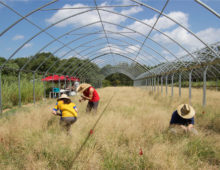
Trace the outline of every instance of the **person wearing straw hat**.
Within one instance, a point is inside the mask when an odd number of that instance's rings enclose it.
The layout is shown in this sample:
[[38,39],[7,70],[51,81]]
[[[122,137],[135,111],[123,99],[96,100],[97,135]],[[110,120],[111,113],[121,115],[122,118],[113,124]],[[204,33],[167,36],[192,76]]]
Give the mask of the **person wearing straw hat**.
[[184,130],[186,132],[191,132],[195,134],[198,134],[197,130],[194,127],[194,121],[195,111],[193,107],[188,104],[182,104],[178,106],[176,111],[173,112],[170,122],[170,127],[171,127],[170,131],[174,133],[177,133],[177,128],[175,127],[180,127],[180,129]]
[[90,84],[84,83],[82,84],[80,84],[77,89],[77,92],[82,93],[81,98],[79,101],[80,102],[87,100],[88,100],[87,109],[86,107],[86,112],[91,112],[92,108],[93,109],[95,113],[97,110],[100,98],[97,92],[94,87],[93,88]]
[[[54,115],[61,116],[60,123],[60,125],[66,129],[67,133],[68,135],[69,133],[69,131],[72,124],[76,122],[77,118],[77,115],[78,111],[76,107],[76,106],[66,94],[62,94],[57,100],[57,102],[52,112]],[[58,112],[59,110],[60,112],[60,113]]]

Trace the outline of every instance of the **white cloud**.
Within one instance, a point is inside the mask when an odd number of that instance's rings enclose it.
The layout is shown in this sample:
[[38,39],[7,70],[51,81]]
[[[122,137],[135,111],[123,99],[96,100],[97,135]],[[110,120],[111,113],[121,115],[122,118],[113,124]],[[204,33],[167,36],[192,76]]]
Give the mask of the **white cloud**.
[[216,28],[210,28],[203,30],[198,32],[198,33],[195,34],[202,39],[204,41],[210,44],[211,43],[212,43],[216,42],[220,40],[220,28],[214,29]]
[[123,10],[122,9],[121,14],[127,15],[130,15],[138,13],[144,10],[140,7],[133,7],[127,10]]
[[[95,22],[100,20],[98,13],[95,9],[94,11],[87,12],[68,19],[62,22],[55,26],[64,27],[70,25],[75,25],[80,26]],[[46,22],[51,24],[63,19],[71,16],[81,12],[84,12],[89,9],[73,9],[75,10],[70,9],[68,10],[58,10],[51,18],[47,19],[46,18]],[[126,19],[126,17],[125,17],[111,13],[102,11],[100,9],[101,19],[104,21],[112,22],[118,24],[125,21]],[[128,15],[132,15],[141,12],[143,9],[140,7],[132,7],[126,10],[122,10],[120,13]],[[79,4],[71,5],[67,4],[62,7],[64,8],[71,8],[84,7],[88,7],[88,6],[78,3]],[[116,12],[114,8],[108,8],[108,10],[115,12]],[[105,2],[100,5],[103,6],[108,5],[107,2]],[[100,27],[101,25],[99,24],[98,26]]]
[[15,41],[18,40],[24,39],[24,36],[22,35],[16,35],[11,39]]
[[[96,11],[92,11],[90,12],[89,12],[79,15],[75,17],[71,17],[71,18],[64,21],[58,24],[57,26],[61,27],[65,27],[65,26],[78,24],[79,25],[83,25],[91,23],[99,20],[99,18]],[[68,10],[60,10],[55,13],[51,18],[47,19],[46,18],[46,22],[50,23],[51,24],[75,14],[88,10],[86,9],[73,9],[75,10],[70,9]],[[78,4],[72,5],[67,4],[62,7],[64,8],[68,8],[85,7],[89,7],[87,6],[82,4]]]
[[[193,50],[201,48],[204,46],[199,40],[182,28],[180,27],[177,28],[171,31],[164,33],[166,34],[173,39],[185,47],[186,47],[190,50]],[[220,28],[207,28],[207,29],[197,32],[196,35],[206,43],[211,44],[209,43],[213,43],[219,41],[220,33]],[[153,39],[164,44],[169,44],[174,43],[166,37],[161,34],[155,34],[153,37]]]
[[[140,47],[139,45],[131,45],[124,48],[122,48],[118,46],[115,44],[109,44],[108,46],[108,43],[105,47],[98,51],[101,53],[106,52],[104,53],[109,52],[109,53],[111,52],[120,53],[126,55],[130,54],[131,53],[136,54]],[[111,47],[111,51],[110,49]]]
[[[144,24],[137,21],[136,21],[130,25],[128,25],[128,27],[141,33],[146,35],[150,30],[152,28],[148,26],[147,25],[149,25],[152,26],[153,26],[156,21],[157,17],[157,15],[154,15],[153,18],[141,20],[143,22],[147,24],[145,26]],[[168,14],[167,15],[173,19],[186,27],[188,27],[189,26],[188,21],[188,16],[187,14],[180,11],[173,11],[175,12],[171,12]],[[156,28],[160,30],[165,29],[169,29],[177,24],[171,20],[166,18],[167,17],[162,16],[158,21],[155,28]]]
[[32,46],[32,44],[30,43],[26,43],[28,44],[25,44],[23,48],[28,48]]

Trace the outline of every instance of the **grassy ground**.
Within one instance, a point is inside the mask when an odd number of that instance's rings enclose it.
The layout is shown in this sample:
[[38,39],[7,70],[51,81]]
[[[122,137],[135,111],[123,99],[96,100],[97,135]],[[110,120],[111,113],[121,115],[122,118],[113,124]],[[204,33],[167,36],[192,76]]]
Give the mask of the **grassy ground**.
[[[72,126],[71,133],[71,137],[66,135],[59,126],[59,118],[52,115],[50,112],[56,101],[50,100],[40,102],[35,105],[30,104],[21,108],[5,112],[0,120],[0,169],[46,169],[44,170],[53,169],[114,169],[178,169],[218,169],[220,164],[220,92],[212,91],[207,91],[207,108],[202,108],[202,90],[198,89],[192,89],[193,96],[192,103],[196,111],[196,127],[199,132],[199,136],[179,135],[173,136],[167,132],[172,111],[181,103],[188,102],[188,93],[187,89],[182,89],[182,97],[178,98],[178,89],[175,88],[174,98],[170,98],[170,88],[168,95],[157,93],[153,93],[145,88],[123,87],[108,87],[98,90],[101,97],[98,114],[85,114],[86,103],[78,103],[78,96],[72,98],[77,105],[79,110],[79,116],[77,122]],[[107,109],[83,147],[79,155],[76,155],[87,137],[89,132],[109,101],[112,95],[114,95]],[[144,155],[139,155],[141,148]]]

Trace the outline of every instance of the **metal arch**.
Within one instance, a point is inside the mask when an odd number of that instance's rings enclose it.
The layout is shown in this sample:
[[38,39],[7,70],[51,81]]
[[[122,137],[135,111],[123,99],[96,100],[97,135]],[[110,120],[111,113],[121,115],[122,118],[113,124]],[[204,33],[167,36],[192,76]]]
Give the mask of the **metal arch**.
[[[90,11],[92,10],[88,10],[81,13],[78,13],[74,15],[68,17],[55,23],[50,25],[50,26],[43,30],[43,31],[49,28],[50,27],[51,27],[57,24],[58,23],[59,23],[69,18],[73,17],[77,15],[79,15],[83,13],[85,13]],[[23,44],[24,45],[20,47],[22,48],[27,42]],[[13,56],[9,57],[8,61],[11,57],[12,57]],[[3,66],[4,66],[4,65],[3,64]]]
[[34,13],[42,9],[43,8],[48,6],[52,4],[53,3],[57,2],[59,0],[54,0],[50,2],[32,11],[24,16],[22,16],[16,11],[12,8],[10,7],[6,4],[1,1],[0,2],[1,4],[11,10],[17,14],[22,17],[23,18],[21,18],[12,24],[7,28],[0,33],[0,37],[13,27],[17,24],[24,19],[25,19],[29,16],[30,16]]
[[211,12],[219,18],[220,18],[220,14],[219,14],[214,10],[204,3],[202,1],[198,0],[193,0],[196,2],[201,5],[205,8]]
[[[146,68],[136,61],[135,61],[132,59],[124,55],[118,53],[114,53],[112,54],[119,55],[120,56],[128,59],[131,60],[139,65],[145,70],[146,70]],[[109,54],[110,53],[106,53],[95,57],[90,60],[90,62],[96,59]],[[73,74],[70,76],[73,76],[74,72]]]
[[[77,72],[77,74],[81,74],[82,72],[82,74],[86,72],[88,72],[89,69],[92,68],[93,65],[92,65],[88,67],[81,67],[79,68],[79,72]],[[136,73],[135,71],[134,76],[135,77],[140,74],[140,70],[137,69],[137,68],[137,64],[135,68],[132,68],[135,69]],[[103,63],[101,61],[99,62],[95,62],[95,64],[97,64],[100,63],[98,64]],[[105,61],[103,61],[104,64],[106,61],[110,61],[108,58],[106,60],[105,58]],[[138,68],[140,68],[140,65],[138,65],[139,67]],[[133,71],[135,70],[131,70]]]
[[[123,42],[129,45],[133,45],[125,41],[122,41],[122,40],[110,37],[112,39],[117,40],[121,42]],[[153,56],[147,52],[146,53],[152,57],[160,63],[159,59],[158,61],[157,58]],[[84,51],[79,52],[81,55],[81,53],[91,49],[90,46],[89,48],[82,50]],[[94,51],[90,52],[84,55],[91,55],[93,52]],[[104,48],[98,48],[100,49],[95,49],[95,51],[103,49]],[[127,48],[131,49],[131,50],[136,52],[136,51],[128,47]],[[102,44],[98,44],[97,46],[101,45]],[[128,53],[131,53],[132,55],[132,53],[128,51]],[[120,48],[117,49],[122,50]]]
[[88,59],[88,58],[87,57],[87,59]]
[[[86,71],[82,71],[78,74],[76,74],[82,77],[86,77],[85,76]],[[130,73],[132,72],[129,72],[129,70],[125,72],[129,73],[130,76],[128,76],[132,79],[133,77],[133,79],[136,77],[130,75],[134,75]],[[114,71],[114,73],[119,72],[116,70],[120,68],[121,67],[116,67],[112,68]],[[101,73],[104,75],[106,75],[106,72]],[[121,68],[121,69],[122,69],[123,68]],[[124,70],[125,70],[125,69],[124,68]],[[127,75],[127,74],[126,73],[126,75]],[[95,76],[95,75],[94,74],[94,76]]]
[[[88,69],[89,69],[93,67],[93,65],[90,66],[89,67],[79,67],[78,70],[75,70],[75,72],[73,74],[75,74],[77,72],[77,75],[80,74],[83,72],[83,73],[88,72]],[[110,59],[108,58],[107,59],[106,58],[104,62],[106,62],[106,61],[110,61]],[[99,62],[96,62],[97,65]],[[140,64],[138,66],[140,67],[141,66]],[[133,68],[137,70],[137,68]],[[101,62],[100,62],[101,63]],[[137,66],[136,67],[137,67]],[[78,70],[79,70],[79,71]],[[77,71],[78,71],[78,72]],[[140,73],[139,73],[140,74]]]
[[[97,52],[96,51],[104,48],[100,48],[98,49],[96,49],[93,51],[91,52],[90,53],[90,58],[93,54],[94,51]],[[66,72],[66,70],[68,70],[71,66],[70,64],[70,66],[64,69],[62,73]],[[76,68],[74,67],[71,69],[74,70]],[[144,59],[140,58],[141,59],[144,61],[146,61]],[[133,49],[129,48],[129,49],[135,51]],[[96,54],[96,53],[93,55],[99,55],[97,54],[99,53]],[[118,48],[118,50],[122,50],[120,49]],[[104,53],[103,50],[102,53]],[[89,59],[88,57],[87,59]],[[114,46],[114,48],[115,48],[115,47]],[[132,54],[132,53],[131,52],[131,54]]]
[[133,80],[135,79],[135,75],[133,75],[130,71],[130,69],[128,69],[120,65],[118,66],[114,66],[106,70],[104,73],[105,77],[109,75],[109,71],[107,70],[113,71],[113,73],[115,73],[113,69],[112,68],[114,67],[117,71],[118,69],[118,72],[122,71],[127,73],[125,74]]
[[[161,34],[165,36],[169,39],[176,44],[185,51],[191,56],[192,56],[192,57],[195,61],[196,59],[192,54],[191,52],[190,52],[184,47],[168,35],[159,30],[155,28],[153,29],[156,30],[156,31],[161,33]],[[104,10],[105,9],[101,9],[99,10],[105,11],[111,13],[117,14],[122,16],[127,17],[131,19],[135,20],[151,28],[153,27],[148,24],[144,23],[144,22],[133,17],[122,14],[112,11]],[[111,22],[107,22],[106,21],[104,22],[109,23]]]
[[[146,52],[146,53],[152,57],[160,63],[157,59],[157,58]],[[145,58],[143,59],[140,57],[139,58],[143,60],[144,62],[145,60]],[[124,42],[121,40],[119,40],[119,39],[117,40]],[[130,49],[134,51],[136,50]],[[132,44],[127,43],[130,45]],[[124,41],[126,43],[128,42],[126,42]],[[121,50],[120,48],[119,50]],[[112,37],[111,36],[111,38],[112,38]],[[101,47],[101,49],[102,49],[102,48]],[[131,52],[131,54],[132,54],[132,53]]]
[[[205,47],[201,49],[193,52],[195,55],[200,56],[201,56],[201,53],[206,53],[202,55],[204,56],[202,57],[207,57],[205,56],[209,54],[209,51],[207,54],[207,48]],[[187,64],[190,66],[189,69],[190,69],[191,65],[194,70],[194,74],[195,73],[198,75],[196,76],[202,77],[202,75],[200,75],[200,72],[198,67],[197,67],[194,69],[194,65]],[[210,46],[213,46],[213,49],[215,49],[217,54],[220,51],[219,48],[216,47],[220,46],[217,44],[220,42],[216,43],[215,43]],[[154,69],[154,70],[159,68],[163,66],[163,65],[167,65],[167,63],[164,64],[155,68]],[[164,72],[166,72],[166,74],[173,71],[174,70],[168,70]],[[183,60],[188,56],[186,55],[180,58],[182,59]],[[144,74],[141,74],[143,75],[138,78],[145,76],[147,76],[148,73]],[[215,60],[210,60],[211,63],[210,64],[211,65],[215,64],[212,62]],[[203,61],[203,65],[207,65],[206,61]],[[177,64],[175,62],[177,61],[174,61],[173,64]],[[181,70],[180,66],[179,69],[176,71]],[[215,74],[211,72],[212,75],[216,75]],[[202,67],[202,65],[198,66],[201,67]],[[156,73],[159,74],[163,74],[161,73]],[[209,70],[208,70],[209,72],[211,71]],[[186,61],[188,61],[187,59]],[[209,65],[209,63],[207,64]]]
[[[96,0],[93,0],[95,4],[96,8],[96,10],[98,14],[102,27],[102,28],[104,32],[107,43],[111,53],[111,55],[114,55],[112,53],[112,51],[110,47],[109,46],[109,40],[104,27],[102,20],[102,18],[98,9],[97,10],[97,5]],[[112,57],[115,63],[116,63],[114,57],[114,56],[112,56]]]
[[[162,13],[162,15],[174,22],[180,26],[195,37],[202,43],[217,56],[219,56],[215,51],[210,48],[208,44],[207,44],[203,41],[190,30],[188,29],[180,23],[176,21],[167,15]],[[129,0],[137,3],[138,3],[138,4],[146,7],[158,13],[160,13],[160,11],[150,6],[145,4],[145,3],[140,2],[136,0]]]
[[[97,38],[93,40],[88,41],[85,43],[83,43],[71,50],[67,53],[63,55],[60,59],[64,57],[69,53],[76,49],[82,45],[89,44],[91,42],[93,42],[104,38],[106,37],[100,37],[102,38]],[[49,72],[49,70],[59,61],[55,62],[50,66],[52,67],[48,68],[48,71],[47,69],[45,73]]]
[[[46,48],[50,45],[58,40],[74,31],[75,31],[88,26],[99,23],[100,22],[93,22],[95,23],[91,23],[77,28],[73,30],[67,32],[61,35],[50,42],[41,48],[36,54],[37,54],[44,50]],[[42,65],[52,56],[51,54],[48,58],[43,61],[39,67],[39,68],[38,68],[34,71],[37,72],[40,67]],[[62,49],[67,46],[65,45],[71,43],[74,41],[71,41],[65,44],[63,44],[63,46],[58,48],[57,52],[61,49]],[[20,69],[23,70],[30,61],[35,58],[36,55],[34,57],[30,58],[26,64]],[[78,53],[73,50],[73,52],[77,53],[76,54],[80,56]],[[54,54],[54,52],[51,53]]]
[[159,15],[153,25],[147,36],[145,38],[136,56],[135,60],[136,60],[140,52],[143,47],[143,46],[150,35],[154,29],[160,17],[165,9],[169,2],[169,0],[166,0],[166,2],[159,14]]
[[0,66],[1,70],[9,60],[19,51],[29,42],[39,35],[55,25],[56,25],[68,19],[81,14],[86,13],[90,11],[94,11],[92,10],[86,10],[88,11],[81,12],[70,16],[66,18],[60,20],[50,25],[39,32],[30,38],[26,41],[18,48],[13,52],[11,56],[9,56],[9,58]]
[[[81,67],[84,66],[83,64]],[[84,64],[89,64],[87,63],[86,63]],[[77,71],[76,69],[75,73]],[[75,69],[74,67],[73,69]],[[131,54],[132,54],[132,53],[131,52]],[[88,57],[88,59],[89,59],[89,58]]]
[[[129,74],[130,73],[122,69],[116,68],[114,68],[116,69],[112,71],[112,70],[113,69],[109,70],[108,74],[105,75],[104,79],[110,75],[116,73],[121,73],[127,76],[131,79],[134,80],[134,77],[133,76]],[[115,72],[115,70],[116,70],[116,71]]]
[[[97,8],[94,6],[90,6],[88,7],[78,7],[64,8],[60,8],[46,9],[41,9],[41,11],[45,11],[58,10],[62,10],[77,9],[84,9],[93,8]],[[141,5],[109,5],[107,6],[97,6],[98,10],[100,8],[107,8],[122,7],[136,7]]]
[[[149,37],[147,38],[149,39],[159,46],[160,47],[166,51],[170,54],[175,58],[181,62],[184,64],[181,60],[179,60],[179,58],[168,49],[164,46],[154,40]],[[133,38],[120,33],[117,34],[124,36],[133,40],[137,42],[140,42],[141,44],[141,42]],[[111,32],[110,30],[109,32]]]
[[[90,35],[91,35],[93,34],[89,34],[84,36],[78,37],[78,38],[71,41],[67,43],[68,45],[82,38],[87,37]],[[64,57],[71,52],[75,52],[75,49],[70,48],[72,49],[66,53],[68,54],[64,54],[62,57],[58,58],[60,59]],[[37,67],[35,71],[36,71],[48,60],[44,60],[44,62],[40,63],[42,64],[38,66],[38,69]],[[61,47],[55,51],[56,52],[52,54],[58,53],[57,52],[61,49],[65,47],[66,46],[63,46]],[[56,69],[58,70],[60,70],[58,69],[67,63],[65,61],[62,65],[61,64],[59,68]],[[75,53],[78,54],[80,56],[81,56],[82,59],[86,59],[82,56],[81,55],[81,54],[77,52]],[[56,64],[55,62],[53,66]],[[97,32],[99,32],[98,30]]]
[[[178,25],[181,25],[177,23]],[[189,32],[190,30],[187,30]],[[101,10],[101,9],[100,9]],[[175,23],[176,23],[176,22]]]
[[[108,38],[112,38],[112,39],[114,38],[110,37]],[[137,39],[136,41],[138,42]],[[134,40],[134,39],[133,38],[133,40]],[[149,55],[149,54],[148,53],[148,55]],[[151,54],[151,56],[152,56],[152,55]],[[155,58],[156,58],[156,57],[155,56]]]
[[[141,43],[141,42],[132,38],[131,39],[136,41],[140,43]],[[120,25],[117,26],[121,26],[121,27],[129,29],[130,28],[124,27]],[[146,36],[142,34],[136,31],[138,33],[143,36]],[[161,57],[163,58],[167,61],[168,61],[165,57]],[[135,30],[131,29],[130,30],[134,31]],[[152,48],[148,46],[148,48],[151,48],[152,50]],[[110,37],[108,38],[112,38],[112,39],[114,38]],[[176,55],[175,58],[177,58]],[[113,23],[108,23],[111,24]],[[116,25],[118,24],[113,24]],[[155,51],[154,49],[153,51]],[[160,56],[162,56],[161,54]],[[155,56],[154,58],[156,58]],[[104,21],[103,20],[103,22],[104,22]],[[127,35],[127,37],[128,37],[128,36]],[[129,36],[129,38],[130,38],[130,37]],[[158,44],[158,43],[157,42],[157,44]],[[148,55],[149,55],[149,54],[148,53]],[[151,54],[151,56],[152,56],[152,55]],[[160,63],[160,62],[159,61],[159,63]]]
[[[130,69],[126,71],[133,75],[135,76],[133,76],[134,78],[137,74],[137,72],[138,70],[140,74],[140,70],[136,69],[138,68],[132,68],[136,70],[135,74],[134,72],[131,72],[135,70],[133,70],[131,71]],[[84,77],[86,72],[88,71],[85,70],[80,70],[82,71],[76,74],[79,75],[83,77]],[[102,72],[102,74],[106,74],[106,70],[105,72]],[[120,66],[116,67],[114,68],[120,68]],[[101,63],[101,62],[100,61],[100,63]],[[88,67],[88,69],[89,69],[89,68]]]
[[[67,19],[75,16],[78,15],[91,11],[93,10],[88,10],[80,13],[78,13],[76,14],[68,17],[55,23],[50,25],[50,26],[43,30],[43,31],[49,28],[50,27],[51,27]],[[26,42],[23,44],[24,45],[20,47],[22,48],[25,44],[29,42],[30,41]],[[9,60],[11,57],[13,56],[9,57]],[[105,11],[106,11],[106,10],[105,9]],[[4,66],[4,65],[3,64],[3,66]]]

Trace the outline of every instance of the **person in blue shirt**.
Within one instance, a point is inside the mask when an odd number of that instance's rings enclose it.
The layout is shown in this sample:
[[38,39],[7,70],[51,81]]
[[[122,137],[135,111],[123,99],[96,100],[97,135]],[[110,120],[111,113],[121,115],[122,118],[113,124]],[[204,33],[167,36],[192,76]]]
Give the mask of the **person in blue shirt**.
[[198,133],[196,129],[194,127],[194,121],[195,111],[193,107],[188,104],[182,104],[177,107],[177,108],[178,109],[173,112],[170,122],[170,131],[174,133],[177,133],[177,128],[179,128],[185,131],[186,132],[193,132],[191,133],[196,134]]

